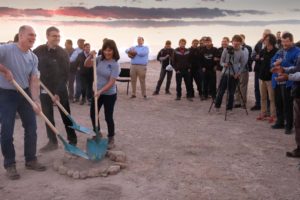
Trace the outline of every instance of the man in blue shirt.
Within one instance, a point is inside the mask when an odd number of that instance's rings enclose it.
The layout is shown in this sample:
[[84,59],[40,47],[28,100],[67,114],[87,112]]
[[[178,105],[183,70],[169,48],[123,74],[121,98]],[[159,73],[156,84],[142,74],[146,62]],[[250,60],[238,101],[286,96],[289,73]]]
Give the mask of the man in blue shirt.
[[[21,26],[19,30],[19,42],[0,46],[0,124],[1,148],[4,159],[4,168],[6,169],[8,178],[13,180],[21,178],[16,169],[15,152],[13,141],[14,126],[16,113],[19,113],[24,129],[24,145],[25,165],[28,170],[43,171],[47,169],[45,167],[37,162],[36,152],[37,136],[37,126],[35,113],[39,114],[41,111],[40,105],[38,101],[39,97],[38,70],[38,58],[32,53],[31,49],[36,39],[36,35],[32,27],[28,26]],[[16,89],[11,82],[13,79],[24,89],[27,94],[31,96],[36,105],[33,108],[27,101]]]
[[130,72],[132,88],[132,94],[131,98],[136,98],[136,88],[137,78],[139,78],[140,83],[142,92],[142,96],[146,99],[147,99],[146,88],[146,74],[148,61],[149,53],[149,48],[146,46],[144,46],[144,38],[139,36],[137,40],[138,44],[139,45],[130,48],[126,50],[126,52],[131,59],[131,65]]
[[[276,109],[277,119],[276,123],[271,127],[274,129],[280,129],[285,128],[285,134],[292,134],[293,124],[293,99],[291,95],[291,91],[293,83],[292,81],[277,81],[276,78],[279,75],[275,72],[272,76],[272,85],[275,91],[275,103]],[[290,33],[287,32],[282,35],[282,43],[283,49],[279,50],[272,59],[272,67],[280,66],[286,68],[296,65],[297,59],[300,54],[300,49],[294,46],[293,37],[294,36]]]

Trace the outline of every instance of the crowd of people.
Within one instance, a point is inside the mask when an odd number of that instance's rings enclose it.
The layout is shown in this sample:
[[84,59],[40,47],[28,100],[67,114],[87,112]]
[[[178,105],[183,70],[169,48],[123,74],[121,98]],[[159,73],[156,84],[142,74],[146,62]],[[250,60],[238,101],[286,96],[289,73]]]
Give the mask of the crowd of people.
[[[4,166],[10,179],[16,179],[21,178],[16,169],[15,153],[13,141],[14,124],[17,112],[22,120],[25,133],[25,166],[29,169],[43,172],[47,168],[37,161],[36,153],[37,131],[36,119],[34,113],[39,114],[43,112],[50,121],[55,125],[53,109],[56,102],[60,102],[67,112],[71,113],[71,103],[90,104],[90,116],[94,131],[100,131],[100,124],[95,119],[95,103],[98,103],[98,113],[103,105],[108,129],[109,150],[115,147],[115,125],[113,116],[117,95],[116,81],[121,70],[118,61],[120,57],[115,41],[105,38],[101,49],[97,52],[91,50],[91,45],[80,38],[77,42],[77,48],[73,48],[72,40],[66,40],[64,48],[60,46],[60,30],[56,27],[49,27],[46,32],[47,43],[39,46],[32,50],[36,37],[34,29],[29,26],[21,26],[13,42],[0,45],[0,113],[1,135],[1,148],[4,159]],[[202,102],[211,99],[215,106],[216,112],[220,112],[224,94],[227,90],[228,96],[226,110],[231,111],[236,108],[246,109],[248,92],[249,72],[254,71],[255,77],[254,85],[255,103],[251,109],[253,111],[261,111],[256,119],[268,121],[273,129],[285,129],[285,134],[292,134],[294,127],[297,146],[295,150],[286,153],[288,157],[300,157],[300,48],[295,44],[293,35],[288,32],[277,32],[275,36],[267,28],[253,49],[245,41],[245,35],[241,34],[222,38],[220,49],[213,46],[212,37],[203,37],[199,40],[194,39],[189,49],[185,39],[180,39],[177,48],[172,48],[171,40],[166,41],[164,48],[158,52],[157,59],[161,64],[159,79],[153,93],[156,97],[159,93],[163,82],[167,76],[165,94],[171,95],[170,89],[173,73],[176,75],[176,101],[182,100],[182,80],[184,81],[187,100],[192,102],[198,97]],[[128,48],[125,52],[131,60],[130,71],[132,90],[131,99],[137,98],[136,86],[139,79],[143,99],[148,99],[146,87],[147,66],[149,61],[149,48],[144,44],[144,37],[137,37],[137,45]],[[71,128],[72,121],[59,109],[70,144],[76,146],[77,142],[76,132]],[[57,137],[46,124],[48,142],[40,151],[44,153],[58,149]],[[14,79],[28,93],[36,104],[33,108],[21,94],[17,92],[12,83]],[[94,59],[96,63],[97,87],[93,87],[93,65]],[[50,97],[46,90],[39,86],[40,81],[54,94],[54,98]],[[98,96],[97,102],[93,99]]]

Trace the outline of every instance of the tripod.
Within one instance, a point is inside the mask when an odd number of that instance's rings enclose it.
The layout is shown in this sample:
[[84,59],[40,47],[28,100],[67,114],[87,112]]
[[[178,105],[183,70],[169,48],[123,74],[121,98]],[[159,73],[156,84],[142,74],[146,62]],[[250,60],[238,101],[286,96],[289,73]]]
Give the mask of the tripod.
[[[213,99],[208,112],[209,114],[212,108],[213,104],[215,104],[216,98],[219,96],[220,89],[226,75],[227,70],[229,70],[227,80],[227,86],[226,91],[227,89],[226,105],[228,104],[229,98],[229,90],[230,84],[229,84],[231,73],[231,69],[233,73],[233,77],[236,74],[232,64],[230,63],[229,62],[229,67],[225,68],[225,70],[223,74],[219,85],[217,90],[216,97],[215,99]],[[240,82],[238,78],[237,80],[237,88],[242,100],[245,107],[246,115],[248,115],[248,111],[247,109],[245,100],[240,89]],[[225,116],[225,122],[227,119],[228,109],[226,107]],[[231,60],[231,59],[232,58],[228,59]]]

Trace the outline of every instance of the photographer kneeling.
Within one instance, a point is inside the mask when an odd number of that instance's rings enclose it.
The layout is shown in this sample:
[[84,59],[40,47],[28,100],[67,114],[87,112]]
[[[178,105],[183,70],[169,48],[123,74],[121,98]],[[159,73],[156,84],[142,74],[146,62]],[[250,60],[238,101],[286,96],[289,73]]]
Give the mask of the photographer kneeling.
[[215,102],[215,107],[217,111],[219,111],[225,91],[228,90],[229,97],[228,100],[226,108],[228,110],[232,110],[234,101],[234,96],[236,88],[240,74],[241,67],[245,66],[247,61],[247,58],[244,53],[241,46],[243,40],[240,35],[234,35],[232,39],[232,46],[227,47],[223,52],[221,57],[220,64],[223,68],[221,81],[218,90]]

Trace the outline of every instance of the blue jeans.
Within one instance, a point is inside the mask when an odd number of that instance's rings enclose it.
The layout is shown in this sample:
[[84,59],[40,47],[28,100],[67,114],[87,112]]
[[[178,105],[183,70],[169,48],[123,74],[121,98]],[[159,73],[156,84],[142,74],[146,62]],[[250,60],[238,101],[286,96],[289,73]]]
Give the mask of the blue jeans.
[[260,94],[259,79],[259,73],[257,72],[255,72],[255,80],[254,84],[255,90],[255,106],[256,106],[260,107],[261,105],[261,98]]
[[[24,153],[26,162],[36,160],[37,128],[36,117],[34,112],[31,106],[23,96],[19,93],[17,91],[0,89],[0,137],[1,147],[2,153],[4,157],[4,167],[6,168],[15,164],[15,151],[13,141],[13,137],[16,113],[18,112],[22,121],[22,125],[25,131],[24,138]],[[24,90],[30,95],[29,89]]]
[[82,91],[81,84],[81,76],[79,71],[77,71],[75,81],[76,82],[75,87],[75,99],[78,99],[79,101],[81,94],[81,89]]

